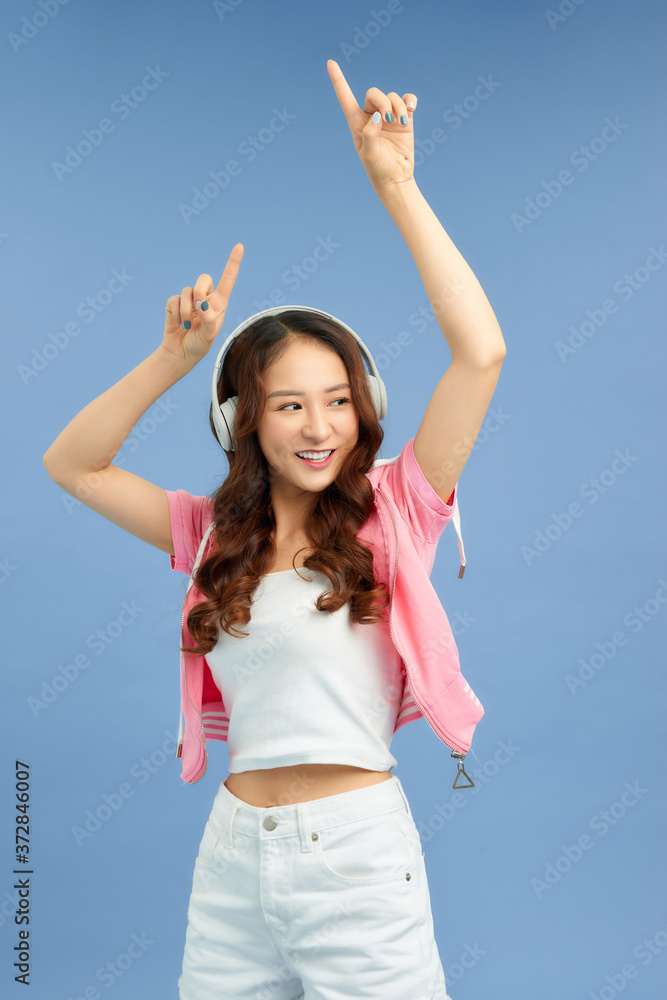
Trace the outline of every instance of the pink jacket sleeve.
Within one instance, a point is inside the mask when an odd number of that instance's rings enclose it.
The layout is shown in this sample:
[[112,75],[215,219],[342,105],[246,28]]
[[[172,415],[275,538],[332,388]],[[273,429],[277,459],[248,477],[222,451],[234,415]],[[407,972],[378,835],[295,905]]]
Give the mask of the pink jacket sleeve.
[[198,549],[206,529],[211,522],[212,510],[212,502],[208,497],[193,495],[182,489],[174,491],[165,490],[168,502],[174,551],[174,555],[170,555],[171,569],[190,575],[195,561]]
[[414,455],[414,436],[405,445],[396,459],[384,465],[378,466],[379,476],[378,484],[389,492],[402,517],[413,533],[426,542],[436,542],[453,516],[458,487],[458,481],[445,504],[426,478]]

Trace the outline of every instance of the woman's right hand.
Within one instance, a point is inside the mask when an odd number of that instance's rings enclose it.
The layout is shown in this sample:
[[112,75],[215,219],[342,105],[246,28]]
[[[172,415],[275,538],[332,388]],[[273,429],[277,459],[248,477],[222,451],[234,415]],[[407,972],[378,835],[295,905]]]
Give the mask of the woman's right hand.
[[[206,355],[222,326],[233,286],[237,277],[244,250],[243,244],[237,243],[231,252],[218,286],[215,289],[210,274],[201,274],[194,287],[185,287],[180,295],[171,296],[166,303],[166,317],[162,348],[167,355],[179,361],[194,365]],[[181,323],[191,325],[189,329],[181,329]],[[204,303],[208,306],[205,310],[201,308]]]

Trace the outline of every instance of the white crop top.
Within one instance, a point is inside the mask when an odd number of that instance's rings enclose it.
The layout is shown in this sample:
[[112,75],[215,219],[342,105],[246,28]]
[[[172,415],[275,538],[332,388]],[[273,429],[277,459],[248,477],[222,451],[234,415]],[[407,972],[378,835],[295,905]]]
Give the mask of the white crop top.
[[332,587],[328,576],[319,572],[301,567],[264,575],[254,593],[250,623],[238,627],[249,635],[237,638],[220,629],[217,645],[205,656],[214,680],[221,692],[229,718],[228,743],[230,773],[313,762],[346,764],[373,770],[390,770],[398,764],[389,749],[404,690],[403,665],[384,622],[361,626],[350,619],[348,603],[334,613],[320,612],[314,607],[318,596]]

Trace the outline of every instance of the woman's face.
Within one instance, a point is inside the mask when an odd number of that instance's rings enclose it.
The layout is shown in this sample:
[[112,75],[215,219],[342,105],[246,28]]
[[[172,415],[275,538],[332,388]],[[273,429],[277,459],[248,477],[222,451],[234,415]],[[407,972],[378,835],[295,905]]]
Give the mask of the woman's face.
[[[268,462],[272,491],[278,485],[281,493],[293,497],[305,491],[320,492],[333,482],[346,456],[356,445],[358,438],[358,414],[352,402],[346,367],[338,354],[327,347],[309,341],[291,343],[280,358],[264,372],[267,400],[265,410],[257,430],[259,444]],[[303,460],[296,453],[333,450],[333,454],[320,467]]]

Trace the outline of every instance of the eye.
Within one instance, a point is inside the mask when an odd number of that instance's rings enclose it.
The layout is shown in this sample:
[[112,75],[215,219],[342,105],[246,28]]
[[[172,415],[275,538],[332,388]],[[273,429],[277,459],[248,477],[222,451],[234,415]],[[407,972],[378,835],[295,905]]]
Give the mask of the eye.
[[[292,403],[290,404],[285,404],[277,409],[280,410],[285,410],[291,406],[301,406],[297,403]],[[343,397],[332,401],[335,402],[349,403],[350,401],[347,397]],[[335,408],[340,408],[339,406]]]

